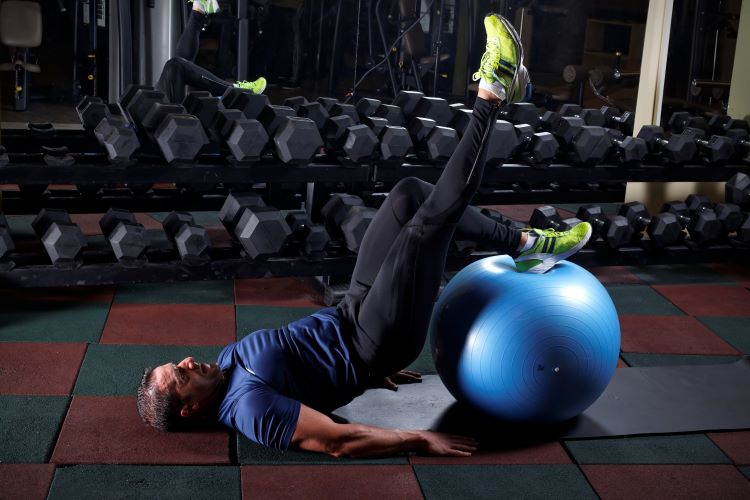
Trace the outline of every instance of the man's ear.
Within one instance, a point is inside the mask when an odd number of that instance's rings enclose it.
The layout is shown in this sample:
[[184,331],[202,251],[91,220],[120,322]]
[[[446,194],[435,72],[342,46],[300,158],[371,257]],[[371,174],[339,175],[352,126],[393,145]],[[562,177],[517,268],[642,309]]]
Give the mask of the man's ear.
[[191,402],[189,403],[185,403],[180,410],[180,416],[184,418],[188,418],[194,416],[198,412],[199,408],[199,404],[196,402]]

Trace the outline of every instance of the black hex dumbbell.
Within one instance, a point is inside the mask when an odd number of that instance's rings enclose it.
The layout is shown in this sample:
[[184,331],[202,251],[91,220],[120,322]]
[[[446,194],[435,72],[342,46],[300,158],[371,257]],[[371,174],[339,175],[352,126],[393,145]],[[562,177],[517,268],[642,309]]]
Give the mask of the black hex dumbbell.
[[594,165],[602,162],[612,149],[612,137],[603,127],[585,125],[584,121],[579,117],[562,116],[556,123],[552,132],[570,161],[586,165]]
[[631,202],[620,205],[618,211],[618,215],[625,217],[633,228],[634,236],[633,240],[640,239],[644,231],[648,234],[650,243],[657,247],[663,247],[675,244],[681,240],[683,232],[678,220],[674,214],[668,213],[664,213],[658,214],[652,217],[645,205],[639,202]]
[[747,130],[741,129],[730,129],[725,132],[725,136],[731,139],[735,149],[734,157],[739,160],[750,161],[750,135]]
[[140,147],[140,143],[134,130],[128,126],[128,122],[121,115],[113,115],[106,103],[100,97],[85,96],[76,106],[76,111],[85,130],[93,132],[99,143],[104,146],[110,160],[116,162],[130,160],[132,156]]
[[705,132],[709,131],[709,126],[705,118],[698,116],[692,116],[689,112],[684,111],[680,112],[674,112],[670,117],[667,124],[668,129],[674,134],[681,134],[685,129],[690,128],[703,130]]
[[679,201],[673,201],[664,204],[661,211],[671,213],[675,215],[683,228],[687,230],[691,240],[698,245],[717,240],[721,233],[721,225],[714,211],[707,208],[703,209],[696,213],[691,214],[686,204]]
[[714,134],[721,135],[732,129],[750,131],[750,126],[746,120],[739,119],[735,119],[727,115],[713,114],[708,121],[709,131]]
[[219,215],[222,222],[234,239],[240,243],[249,258],[254,259],[261,259],[281,253],[284,248],[289,245],[292,232],[280,211],[274,207],[266,206],[261,197],[255,193],[242,193],[240,194],[230,194],[225,201]]
[[115,208],[110,208],[100,220],[99,225],[103,234],[108,241],[116,257],[121,264],[127,265],[131,265],[137,262],[144,256],[147,246],[145,235],[145,230],[142,224],[138,223],[133,213],[129,211]]
[[614,147],[612,149],[616,162],[623,164],[636,164],[641,163],[648,153],[648,148],[646,142],[642,139],[637,137],[627,136],[618,130],[614,129],[606,129],[610,136]]
[[289,226],[296,241],[297,246],[300,248],[302,254],[307,256],[312,259],[320,259],[326,255],[326,248],[331,239],[327,231],[323,225],[313,223],[307,213],[302,210],[288,212],[285,220]]
[[745,208],[750,208],[750,176],[742,172],[738,172],[725,183],[725,201],[729,203],[733,203]]
[[365,206],[363,200],[357,196],[339,193],[333,195],[320,210],[330,235],[342,236],[346,243],[347,248],[353,252],[358,253],[366,231],[378,210]]
[[704,130],[687,127],[681,134],[692,138],[698,147],[699,154],[711,163],[723,163],[728,161],[734,156],[735,148],[733,140],[728,137],[720,135],[712,135],[707,141]]
[[186,264],[199,264],[208,260],[208,254],[211,244],[209,239],[207,230],[203,227],[195,223],[193,216],[189,213],[180,211],[174,211],[169,213],[162,223],[162,225],[168,238],[174,245],[177,250],[180,257]]
[[11,252],[15,249],[14,243],[10,231],[7,219],[1,211],[0,214],[0,270],[10,270],[14,265],[10,257]]
[[448,127],[438,126],[434,120],[428,118],[416,117],[411,119],[407,127],[418,156],[427,160],[441,163],[447,161],[455,150],[458,145],[459,139],[458,134],[455,130]]
[[710,199],[704,196],[695,194],[691,194],[685,199],[685,203],[691,213],[698,213],[705,210],[712,210],[715,214],[721,226],[720,238],[728,238],[731,233],[735,233],[741,225],[743,219],[743,215],[741,209],[737,204],[729,203],[718,203],[714,204]]
[[605,116],[602,110],[592,108],[582,109],[581,106],[574,104],[566,103],[561,106],[559,112],[560,116],[573,116],[580,117],[586,125],[604,127],[606,124]]
[[276,155],[284,163],[303,165],[309,163],[324,144],[316,123],[311,119],[298,117],[292,108],[284,106],[267,105],[258,116],[258,121],[263,125],[273,142]]
[[615,215],[609,218],[605,214],[601,207],[594,205],[586,205],[579,207],[575,216],[583,222],[588,222],[592,227],[594,237],[590,242],[591,245],[598,236],[611,248],[616,249],[627,245],[632,242],[634,235],[634,231],[628,220],[624,217],[619,215]]
[[88,245],[78,225],[74,224],[65,210],[53,209],[42,209],[32,223],[32,228],[41,241],[52,263],[61,266],[70,266],[79,264],[82,250]]
[[504,120],[496,120],[491,133],[490,139],[486,146],[486,160],[488,164],[497,164],[505,162],[515,157],[534,166],[546,166],[555,158],[559,149],[559,144],[553,135],[547,132],[535,132],[531,126],[526,124],[514,125]]
[[661,154],[668,162],[676,164],[681,164],[691,161],[695,156],[697,152],[697,146],[691,135],[673,134],[666,140],[663,129],[659,126],[651,125],[647,125],[642,127],[637,136],[642,139],[647,143],[650,154],[658,155]]
[[553,229],[556,231],[565,231],[570,229],[575,225],[564,221],[554,207],[550,206],[542,206],[534,209],[529,221],[529,225],[534,228],[541,229]]
[[610,106],[603,106],[600,110],[604,117],[606,127],[615,129],[620,131],[627,136],[631,136],[633,133],[635,121],[635,114],[629,111],[625,111],[621,115],[618,109]]

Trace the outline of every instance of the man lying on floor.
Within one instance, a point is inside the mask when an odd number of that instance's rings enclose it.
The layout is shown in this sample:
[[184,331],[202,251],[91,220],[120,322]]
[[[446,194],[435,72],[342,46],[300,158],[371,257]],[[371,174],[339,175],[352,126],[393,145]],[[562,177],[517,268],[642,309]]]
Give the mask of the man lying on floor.
[[380,380],[380,386],[394,388],[397,383],[420,381],[418,373],[399,371],[414,361],[422,350],[452,236],[478,241],[514,257],[519,272],[543,273],[584,246],[591,234],[591,226],[585,222],[566,232],[511,229],[467,207],[481,182],[485,161],[484,146],[501,102],[519,100],[528,83],[528,74],[522,66],[522,50],[518,35],[509,22],[496,14],[486,17],[487,49],[475,78],[482,80],[469,127],[435,185],[411,177],[400,181],[391,191],[369,227],[361,245],[348,293],[338,307],[322,310],[282,328],[257,331],[223,349],[216,364],[196,363],[191,356],[176,364],[165,364],[145,372],[138,394],[138,410],[144,422],[160,430],[175,429],[195,420],[219,421],[262,445],[283,449],[291,448],[354,457],[389,455],[407,451],[450,456],[468,456],[478,447],[474,439],[423,430],[390,430],[365,425],[336,423],[325,414],[346,404]]

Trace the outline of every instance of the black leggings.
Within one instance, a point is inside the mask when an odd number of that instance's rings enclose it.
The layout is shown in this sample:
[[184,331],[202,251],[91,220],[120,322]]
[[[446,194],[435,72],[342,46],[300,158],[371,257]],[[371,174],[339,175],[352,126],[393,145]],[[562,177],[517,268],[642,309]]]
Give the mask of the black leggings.
[[231,85],[212,73],[194,63],[199,47],[200,32],[205,20],[205,15],[193,10],[189,18],[186,26],[177,44],[175,56],[166,62],[159,79],[155,87],[163,92],[171,103],[180,103],[184,99],[186,85],[197,90],[206,90],[215,95],[222,95],[227,88]]
[[485,148],[480,148],[484,136],[497,114],[497,107],[482,99],[477,99],[470,124],[435,186],[413,178],[402,179],[391,191],[370,225],[363,239],[348,293],[338,307],[343,319],[344,328],[351,336],[352,346],[374,375],[388,375],[402,369],[416,359],[424,344],[433,307],[439,288],[450,243],[453,236],[492,244],[500,252],[515,253],[522,233],[508,228],[473,209],[466,210],[481,181],[485,160]]

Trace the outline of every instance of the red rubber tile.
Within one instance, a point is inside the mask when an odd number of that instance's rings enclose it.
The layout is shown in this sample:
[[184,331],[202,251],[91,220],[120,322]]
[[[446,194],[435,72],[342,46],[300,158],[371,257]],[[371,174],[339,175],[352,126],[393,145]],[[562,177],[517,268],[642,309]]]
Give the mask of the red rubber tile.
[[7,499],[42,500],[47,498],[49,488],[54,474],[55,468],[55,464],[0,464],[0,497]]
[[734,466],[728,465],[582,465],[582,470],[595,490],[603,500],[628,499],[652,499],[689,498],[693,499],[712,498],[726,500],[737,500],[750,498],[750,482]]
[[209,239],[211,241],[212,247],[217,248],[231,248],[233,244],[230,234],[226,230],[223,226],[208,226],[206,227]]
[[423,498],[420,487],[411,467],[406,465],[343,465],[321,466],[304,465],[306,466],[241,466],[241,486],[243,498],[262,498],[266,500],[283,499],[316,498],[331,500],[349,500],[353,498],[360,500],[406,500]]
[[162,224],[157,220],[145,213],[135,213],[136,221],[143,225],[145,230],[157,230],[162,229]]
[[321,293],[315,288],[310,278],[265,278],[263,279],[240,279],[235,281],[235,299],[237,305],[260,305],[290,307],[325,307]]
[[225,464],[229,462],[229,435],[226,431],[161,433],[145,425],[139,418],[134,397],[103,397],[77,396],[73,398],[50,461],[59,464]]
[[695,316],[750,316],[750,290],[741,286],[725,285],[653,285],[653,288],[663,295],[686,313]]
[[600,267],[595,267],[587,269],[602,283],[633,284],[642,284],[644,281],[631,271],[629,267],[625,266],[604,266]]
[[25,342],[19,343],[2,343],[0,350],[0,394],[5,395],[64,396],[71,393],[86,350],[86,344],[80,343],[55,343]]
[[502,465],[539,464],[570,464],[571,460],[559,442],[555,442],[530,445],[523,448],[495,451],[479,451],[468,457],[454,457],[410,456],[409,460],[412,465]]
[[740,353],[729,344],[692,316],[658,316],[620,315],[621,335],[621,351],[632,353],[694,354],[715,355],[736,355]]
[[216,345],[225,345],[235,341],[235,310],[233,305],[201,304],[112,304],[100,342],[104,344]]
[[736,281],[743,282],[750,282],[750,267],[741,265],[736,263],[713,263],[707,265],[715,271],[728,276],[730,278]]
[[734,463],[738,465],[750,465],[750,431],[739,432],[707,433],[708,437],[721,448],[724,453],[731,458]]
[[99,224],[102,214],[71,214],[71,218],[72,222],[78,225],[84,235],[98,235],[102,234]]
[[0,184],[0,190],[3,191],[20,191],[20,188],[15,184]]
[[0,289],[0,301],[25,301],[82,302],[111,303],[116,289],[112,286],[98,286],[96,287],[45,288]]
[[629,366],[623,359],[618,357],[617,369],[618,368],[628,368]]

